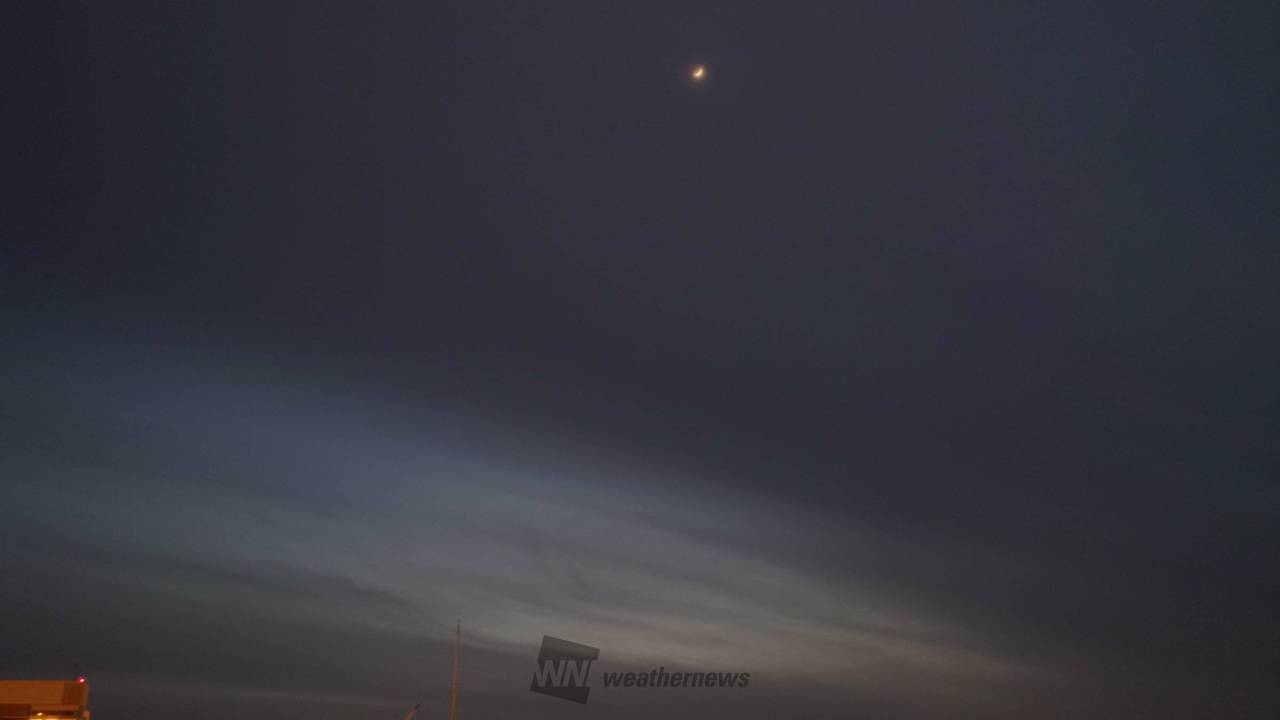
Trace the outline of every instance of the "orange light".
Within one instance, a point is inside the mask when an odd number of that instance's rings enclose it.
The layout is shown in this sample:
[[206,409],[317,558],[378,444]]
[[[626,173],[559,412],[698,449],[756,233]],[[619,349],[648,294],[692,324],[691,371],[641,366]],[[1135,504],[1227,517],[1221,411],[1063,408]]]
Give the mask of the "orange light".
[[702,65],[697,65],[691,72],[691,78],[696,81],[699,81],[705,78],[706,72],[706,68]]

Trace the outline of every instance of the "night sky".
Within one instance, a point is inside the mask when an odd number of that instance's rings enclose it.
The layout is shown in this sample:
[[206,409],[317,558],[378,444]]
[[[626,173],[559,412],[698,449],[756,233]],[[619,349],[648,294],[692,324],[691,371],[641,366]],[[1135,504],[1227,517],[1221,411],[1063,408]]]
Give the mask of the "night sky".
[[[461,718],[1162,718],[1276,718],[1280,710],[1280,18],[1274,3],[645,2],[118,3],[6,2],[0,9],[4,187],[0,197],[0,678],[89,676],[95,719],[120,720],[176,711],[189,718],[398,719],[419,700],[425,717],[447,716],[452,624],[463,620]],[[749,688],[645,691],[597,688],[583,707],[527,690],[543,634],[600,647],[599,669],[750,671]]]

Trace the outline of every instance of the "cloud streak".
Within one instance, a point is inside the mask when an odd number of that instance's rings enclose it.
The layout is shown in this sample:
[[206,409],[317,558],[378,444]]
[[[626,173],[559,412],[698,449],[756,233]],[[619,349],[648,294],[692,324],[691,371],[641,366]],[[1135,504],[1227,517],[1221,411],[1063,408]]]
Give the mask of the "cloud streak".
[[[972,690],[994,684],[1060,679],[1060,671],[1003,654],[929,606],[900,604],[881,578],[822,572],[799,561],[799,554],[827,543],[867,548],[866,555],[905,558],[920,553],[919,543],[806,506],[786,507],[755,493],[726,493],[621,467],[608,471],[572,463],[522,468],[497,437],[472,428],[469,444],[441,446],[426,424],[346,411],[333,388],[316,387],[303,395],[256,378],[234,380],[127,348],[92,362],[92,372],[73,359],[50,375],[20,378],[30,417],[45,417],[45,424],[24,427],[6,455],[5,502],[21,519],[6,531],[6,557],[36,585],[55,582],[65,572],[120,598],[120,607],[173,603],[235,623],[235,617],[297,625],[315,633],[366,633],[412,641],[444,637],[453,618],[465,617],[469,645],[515,655],[546,632],[600,645],[618,663],[747,669],[766,681],[802,681],[838,688],[906,683]],[[54,507],[69,521],[53,538],[41,538],[41,509]],[[151,632],[169,633],[164,613]],[[145,396],[132,392],[145,377]]]

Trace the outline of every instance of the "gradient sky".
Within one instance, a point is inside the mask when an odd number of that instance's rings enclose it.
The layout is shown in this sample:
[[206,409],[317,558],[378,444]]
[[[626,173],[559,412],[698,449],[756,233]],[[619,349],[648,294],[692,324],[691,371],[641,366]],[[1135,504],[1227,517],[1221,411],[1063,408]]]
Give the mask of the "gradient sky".
[[[452,623],[464,622],[462,718],[743,718],[1276,718],[1280,659],[1280,251],[1280,15],[1270,3],[320,3],[11,3],[0,8],[5,151],[0,241],[0,677],[90,677],[95,718],[120,720],[176,709],[186,718],[398,718],[417,700],[436,718],[447,711]],[[596,689],[585,708],[527,691],[542,634],[601,647],[600,669],[750,671],[750,687],[715,691]]]

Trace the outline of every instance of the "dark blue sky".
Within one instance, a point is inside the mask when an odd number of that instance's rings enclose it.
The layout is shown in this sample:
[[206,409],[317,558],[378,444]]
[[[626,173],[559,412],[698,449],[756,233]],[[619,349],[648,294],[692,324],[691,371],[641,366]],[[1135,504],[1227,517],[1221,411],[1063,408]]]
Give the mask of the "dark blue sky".
[[467,717],[564,717],[564,704],[526,690],[543,633],[597,646],[613,670],[666,666],[752,672],[752,687],[718,694],[596,692],[586,710],[601,717],[911,717],[1275,717],[1278,655],[1280,269],[1279,12],[1264,3],[1065,4],[845,3],[135,3],[120,5],[37,2],[0,9],[5,165],[0,221],[0,677],[90,675],[99,717],[130,717],[178,706],[190,717],[392,718],[419,698],[444,710],[451,623],[462,616],[467,632],[463,702]]

